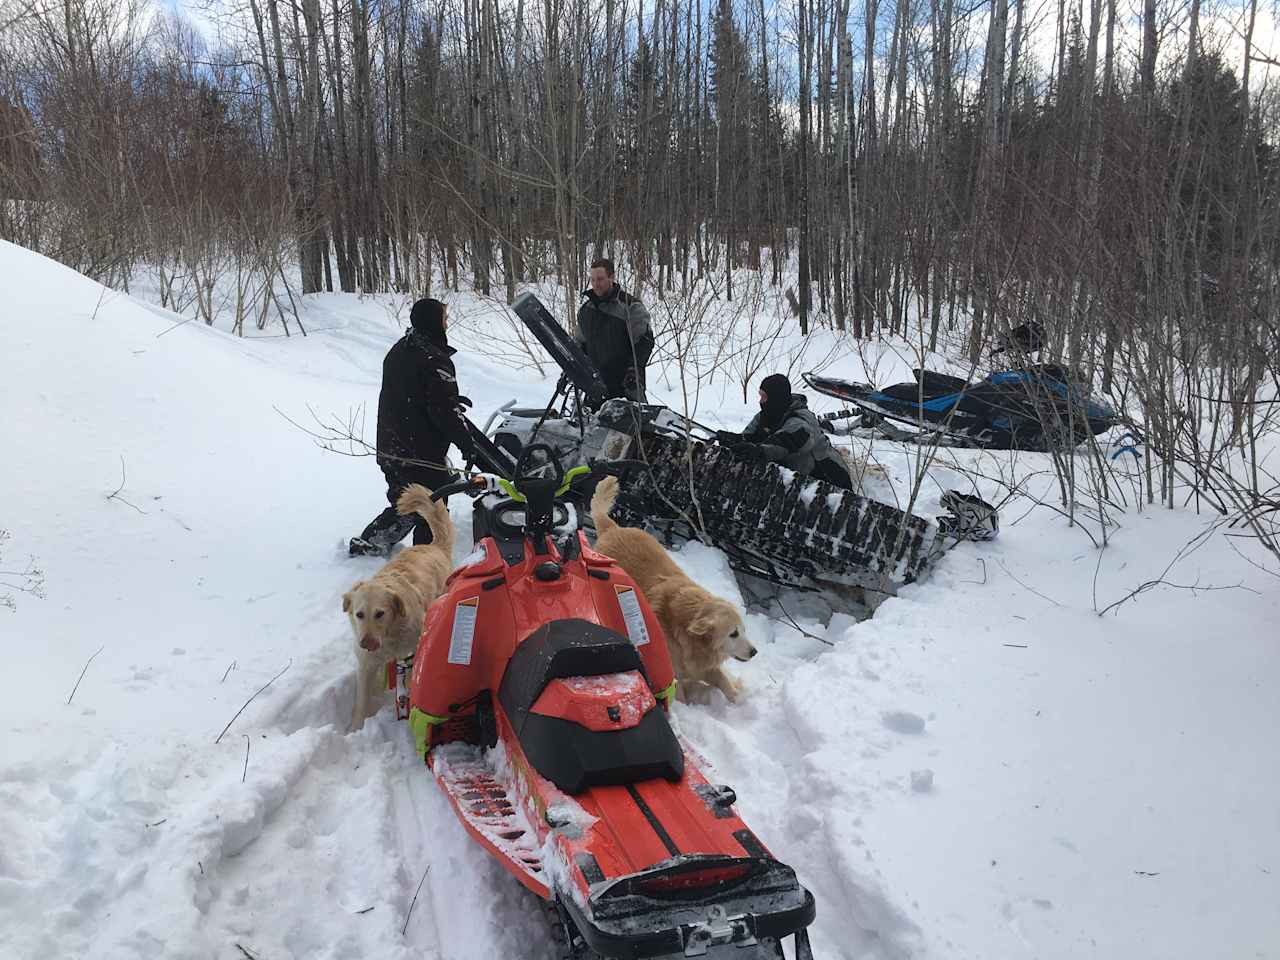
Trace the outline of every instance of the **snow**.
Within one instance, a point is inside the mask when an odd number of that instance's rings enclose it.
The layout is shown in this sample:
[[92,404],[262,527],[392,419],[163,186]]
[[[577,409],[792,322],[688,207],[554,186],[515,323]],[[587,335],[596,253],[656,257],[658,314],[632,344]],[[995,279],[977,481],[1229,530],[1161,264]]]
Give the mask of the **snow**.
[[582,835],[598,819],[586,811],[574,798],[562,794],[555,802],[548,804],[547,811],[548,820],[555,822],[557,831],[573,839]]
[[[373,461],[324,451],[296,424],[353,417],[371,439],[382,357],[408,315],[404,298],[329,295],[306,298],[307,337],[238,339],[100,286],[28,251],[0,242],[5,410],[0,420],[0,528],[9,531],[0,570],[34,560],[45,573],[45,599],[19,593],[0,621],[0,956],[209,957],[459,958],[555,956],[540,906],[464,832],[388,702],[360,733],[347,734],[355,671],[341,593],[381,561],[346,558],[344,545],[386,502]],[[1096,613],[1155,577],[1210,521],[1190,508],[1126,510],[1105,551],[1037,499],[1051,499],[1055,482],[1043,456],[945,451],[921,488],[915,512],[933,517],[947,488],[1003,500],[1002,478],[1020,484],[1002,508],[999,540],[956,547],[933,572],[858,622],[817,596],[788,594],[766,609],[748,605],[721,552],[692,543],[674,556],[700,583],[743,608],[757,658],[725,667],[745,688],[740,703],[676,704],[675,725],[715,782],[733,785],[743,819],[816,895],[816,957],[1280,957],[1280,824],[1275,732],[1280,726],[1280,591],[1263,555],[1215,531],[1173,565],[1167,580],[1224,590],[1153,588],[1101,616]],[[449,293],[460,380],[479,424],[506,401],[542,406],[555,381],[498,348],[507,321],[492,300]],[[826,374],[889,384],[920,362],[899,344],[848,345],[821,331],[810,338],[809,356],[832,358]],[[893,443],[852,441],[872,465],[867,494],[906,502],[916,453]],[[712,427],[741,428],[751,412],[738,384],[711,378],[699,385],[696,417]],[[683,408],[675,363],[649,376],[654,397]],[[454,498],[458,562],[471,553],[468,505]],[[784,335],[778,349],[798,352],[799,336]],[[818,413],[839,403],[809,396]]]
[[882,713],[882,723],[887,729],[901,734],[916,735],[925,733],[926,721],[921,717],[908,711],[895,710]]

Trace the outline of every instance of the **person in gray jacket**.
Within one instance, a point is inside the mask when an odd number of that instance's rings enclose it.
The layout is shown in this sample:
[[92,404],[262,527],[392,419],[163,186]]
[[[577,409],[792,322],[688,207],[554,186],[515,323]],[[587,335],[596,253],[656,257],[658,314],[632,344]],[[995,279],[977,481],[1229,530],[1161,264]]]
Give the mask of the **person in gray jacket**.
[[853,490],[853,484],[848,470],[820,426],[816,416],[808,409],[806,396],[792,393],[790,381],[783,374],[773,374],[762,380],[759,393],[761,412],[752,419],[743,433],[717,432],[717,439],[728,446],[737,457],[745,460],[772,461],[800,473],[812,476],[845,490]]
[[606,258],[599,258],[590,265],[590,286],[582,292],[586,299],[578,310],[576,339],[600,373],[609,398],[621,397],[645,403],[645,369],[654,345],[649,313],[639,299],[623,291],[614,280],[614,263]]

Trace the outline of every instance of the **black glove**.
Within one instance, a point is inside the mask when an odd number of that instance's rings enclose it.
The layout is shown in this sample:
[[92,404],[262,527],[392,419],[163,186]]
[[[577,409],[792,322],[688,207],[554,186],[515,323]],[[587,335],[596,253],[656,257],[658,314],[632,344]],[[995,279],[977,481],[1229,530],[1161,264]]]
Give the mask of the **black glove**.
[[729,446],[733,446],[742,442],[742,434],[733,432],[716,430],[715,434],[715,438],[718,443]]
[[740,443],[734,445],[730,448],[735,457],[744,461],[761,461],[767,459],[764,451],[759,444],[751,443]]
[[624,393],[629,400],[641,403],[645,402],[645,393],[637,368],[628,368],[623,375],[622,385]]
[[456,399],[455,403],[462,412],[474,405],[470,398],[460,394]]

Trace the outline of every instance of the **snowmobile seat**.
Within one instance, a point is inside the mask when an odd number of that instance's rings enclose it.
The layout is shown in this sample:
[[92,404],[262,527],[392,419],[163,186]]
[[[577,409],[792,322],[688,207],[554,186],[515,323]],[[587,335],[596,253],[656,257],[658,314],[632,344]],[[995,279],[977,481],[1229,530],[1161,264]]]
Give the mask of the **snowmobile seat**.
[[962,378],[917,368],[912,370],[916,381],[923,390],[926,397],[935,397],[964,390],[968,385],[968,381]]
[[683,753],[662,709],[654,705],[633,728],[595,732],[568,720],[534,713],[532,708],[549,682],[558,679],[638,671],[648,681],[639,653],[628,638],[593,622],[580,619],[566,619],[547,622],[522,641],[507,664],[497,695],[526,755],[535,770],[571,796],[591,786],[631,783],[658,777],[677,782],[683,774]]
[[951,396],[965,389],[969,384],[963,379],[916,368],[913,373],[917,382],[893,384],[882,389],[880,393],[896,400],[913,404]]
[[[920,401],[922,392],[920,386],[915,383],[899,383],[882,388],[879,392],[888,397],[909,403],[916,403]],[[928,391],[923,391],[923,400],[932,398]]]
[[1081,373],[1059,364],[1048,363],[1032,366],[1027,370],[1031,374],[1057,381],[1063,384],[1087,382]]

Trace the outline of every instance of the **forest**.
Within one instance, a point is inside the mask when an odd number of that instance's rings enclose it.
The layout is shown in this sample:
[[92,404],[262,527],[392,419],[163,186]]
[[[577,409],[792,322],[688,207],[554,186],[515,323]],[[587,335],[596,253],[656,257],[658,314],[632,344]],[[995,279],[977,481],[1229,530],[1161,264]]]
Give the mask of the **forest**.
[[945,339],[976,365],[994,334],[1029,319],[1045,324],[1052,353],[1141,407],[1152,440],[1199,442],[1205,405],[1225,442],[1256,434],[1257,390],[1277,382],[1280,228],[1279,98],[1268,78],[1279,54],[1254,39],[1275,10],[1147,0],[1131,9],[1114,0],[958,4],[953,0],[848,1],[646,0],[258,0],[170,9],[132,0],[4,0],[0,8],[0,235],[122,290],[141,269],[155,272],[163,301],[213,323],[215,283],[234,282],[234,330],[286,315],[297,295],[326,291],[429,293],[436,283],[510,301],[520,283],[553,277],[564,288],[567,318],[591,258],[606,254],[624,265],[624,283],[657,300],[686,295],[693,284],[726,301],[740,295],[744,275],[784,290],[800,332],[827,326],[858,338],[900,334],[933,351]]

